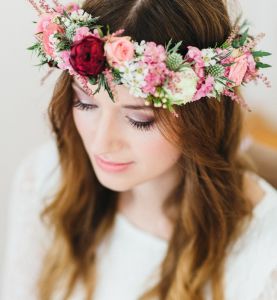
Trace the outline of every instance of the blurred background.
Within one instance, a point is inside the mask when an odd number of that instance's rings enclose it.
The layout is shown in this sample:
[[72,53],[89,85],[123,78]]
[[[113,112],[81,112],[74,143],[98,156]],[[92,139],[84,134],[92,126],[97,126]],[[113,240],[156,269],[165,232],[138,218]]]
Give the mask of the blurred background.
[[[35,28],[32,22],[37,20],[36,12],[26,0],[20,1],[3,1],[2,6],[2,12],[0,20],[1,35],[0,62],[1,69],[0,78],[1,91],[0,130],[1,137],[0,178],[0,272],[4,257],[5,235],[7,227],[7,216],[11,182],[18,164],[34,149],[51,137],[47,115],[47,107],[51,97],[55,81],[60,74],[60,70],[55,70],[42,86],[40,81],[47,72],[47,68],[33,67],[39,62],[25,49],[34,43],[33,33]],[[277,21],[275,15],[277,4],[276,0],[266,0],[262,1],[254,0],[250,1],[244,0],[230,0],[229,9],[231,17],[237,15],[239,11],[251,22],[251,32],[255,35],[261,32],[267,33],[265,37],[259,44],[259,48],[274,54],[263,61],[270,64],[274,68],[264,69],[264,73],[270,80],[273,88],[268,88],[261,82],[256,86],[253,82],[242,90],[244,96],[252,111],[251,113],[245,113],[245,134],[249,135],[255,140],[277,151],[277,88],[275,83],[277,79],[277,73],[276,69],[277,63]],[[60,1],[66,4],[67,1]]]

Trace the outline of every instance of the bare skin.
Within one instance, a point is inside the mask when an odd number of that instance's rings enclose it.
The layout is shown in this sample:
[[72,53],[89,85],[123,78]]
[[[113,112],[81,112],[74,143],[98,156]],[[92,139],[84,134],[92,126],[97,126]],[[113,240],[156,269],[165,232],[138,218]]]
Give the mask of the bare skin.
[[[167,241],[169,241],[173,231],[173,226],[166,216],[158,212],[156,216],[149,218],[143,209],[138,210],[138,203],[130,201],[127,197],[120,197],[118,203],[118,212],[125,216],[126,218],[131,224],[144,231],[155,236]],[[253,205],[254,207],[262,201],[265,195],[265,191],[261,188],[258,182],[253,177],[246,173],[245,172],[244,181],[244,187],[245,193]]]

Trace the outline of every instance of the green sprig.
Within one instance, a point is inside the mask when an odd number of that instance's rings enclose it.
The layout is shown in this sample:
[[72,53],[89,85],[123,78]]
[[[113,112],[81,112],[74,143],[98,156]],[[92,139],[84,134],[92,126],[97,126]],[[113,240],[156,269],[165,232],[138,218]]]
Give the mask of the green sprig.
[[271,65],[260,62],[257,62],[256,65],[257,68],[266,68],[273,67]]
[[257,58],[255,57],[260,57],[269,56],[273,54],[268,52],[262,51],[253,51],[252,53],[253,57]]

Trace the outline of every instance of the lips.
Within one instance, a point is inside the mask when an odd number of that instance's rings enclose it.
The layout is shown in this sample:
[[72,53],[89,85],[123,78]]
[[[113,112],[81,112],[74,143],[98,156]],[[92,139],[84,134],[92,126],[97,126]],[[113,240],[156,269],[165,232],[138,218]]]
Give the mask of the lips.
[[100,160],[102,163],[114,166],[118,166],[127,165],[133,162],[114,162],[108,161],[104,159],[99,156],[96,156],[96,159]]
[[117,163],[109,161],[104,160],[101,158],[97,156],[95,156],[95,159],[97,164],[103,171],[111,173],[115,173],[124,172],[128,170],[132,164],[134,162],[121,163]]

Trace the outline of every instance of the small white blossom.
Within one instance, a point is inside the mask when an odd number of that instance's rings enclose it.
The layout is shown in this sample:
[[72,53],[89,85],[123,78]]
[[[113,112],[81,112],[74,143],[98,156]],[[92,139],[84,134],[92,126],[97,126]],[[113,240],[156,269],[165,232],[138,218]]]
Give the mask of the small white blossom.
[[142,55],[144,52],[146,47],[146,43],[143,39],[140,43],[140,44],[137,42],[134,43],[135,51],[138,55]]
[[215,51],[213,50],[215,49],[209,48],[208,49],[204,49],[200,52],[202,52],[202,57],[204,61],[205,65],[205,67],[212,66],[216,64],[216,60],[214,58],[216,55]]
[[214,90],[217,91],[219,94],[222,93],[225,88],[225,86],[220,82],[216,80],[215,79]]
[[45,57],[49,60],[52,60],[53,59],[50,55],[46,54],[45,53]]
[[135,96],[138,97],[146,98],[147,94],[142,91],[143,86],[145,86],[146,82],[145,83],[144,79],[148,73],[148,70],[141,67],[140,67],[138,63],[134,61],[127,61],[129,62],[124,62],[124,64],[118,68],[121,73],[121,81],[124,85],[130,89],[130,93]]
[[60,16],[56,16],[52,18],[52,22],[58,25],[61,25],[61,17]]
[[84,11],[83,9],[78,9],[80,10],[74,11],[72,12],[70,16],[71,20],[76,22],[81,21],[79,22],[84,22],[88,21],[92,19],[92,16]]
[[65,26],[68,27],[72,24],[72,21],[68,19],[65,19],[64,22]]

